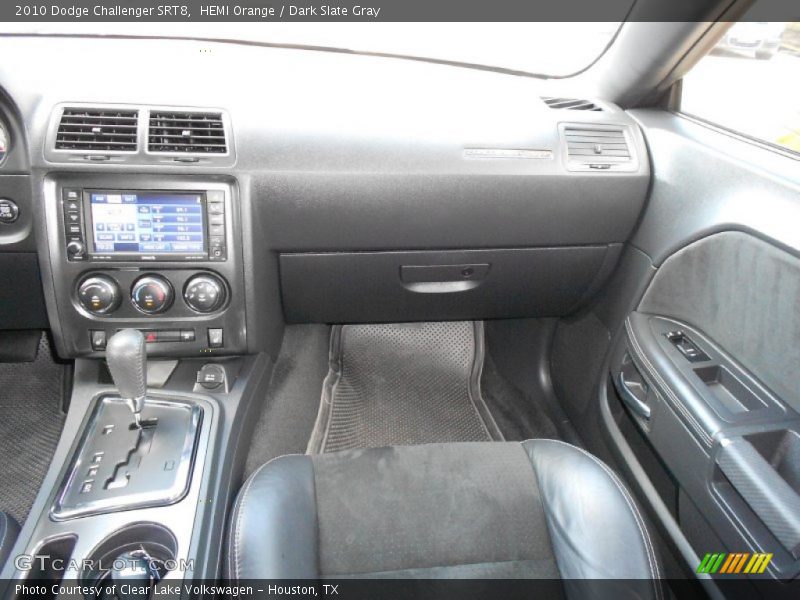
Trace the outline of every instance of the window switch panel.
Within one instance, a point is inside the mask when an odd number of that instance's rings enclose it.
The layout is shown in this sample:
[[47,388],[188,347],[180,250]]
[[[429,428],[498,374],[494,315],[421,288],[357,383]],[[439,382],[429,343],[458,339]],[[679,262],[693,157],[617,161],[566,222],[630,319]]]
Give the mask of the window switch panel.
[[705,353],[682,331],[673,331],[666,334],[667,338],[691,363],[708,361],[711,358]]

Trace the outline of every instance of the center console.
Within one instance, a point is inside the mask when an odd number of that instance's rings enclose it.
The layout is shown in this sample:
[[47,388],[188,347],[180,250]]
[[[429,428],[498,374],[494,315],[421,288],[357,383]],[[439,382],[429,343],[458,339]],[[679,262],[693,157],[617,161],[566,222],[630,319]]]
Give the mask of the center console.
[[165,177],[134,175],[62,175],[46,177],[44,192],[52,291],[49,304],[56,312],[54,334],[62,356],[102,356],[108,339],[119,329],[134,328],[145,332],[150,356],[183,356],[245,353],[247,348],[244,313],[244,285],[236,182],[223,178]]
[[[49,469],[10,559],[4,567],[3,577],[9,597],[17,597],[18,584],[32,586],[45,584],[43,597],[50,597],[54,585],[79,585],[94,591],[83,598],[116,598],[108,587],[132,581],[151,586],[143,597],[167,597],[166,590],[185,581],[217,578],[222,571],[225,525],[232,495],[238,489],[249,430],[254,425],[272,368],[267,355],[146,361],[140,333],[127,330],[122,335],[135,333],[139,338],[137,353],[118,352],[117,337],[109,340],[107,371],[102,360],[75,359],[73,391],[64,428]],[[143,379],[155,365],[170,364],[170,377]],[[131,390],[138,386],[144,401],[139,408],[130,402]],[[200,376],[212,367],[217,377],[212,381]]]
[[[227,509],[243,468],[242,453],[272,370],[268,355],[248,351],[240,205],[236,179],[220,176],[155,175],[89,172],[46,174],[37,216],[42,280],[53,337],[60,357],[75,360],[69,410],[55,455],[15,548],[22,562],[8,561],[3,569],[5,581],[76,581],[85,585],[109,585],[132,574],[158,581],[213,577],[220,573],[222,540]],[[136,352],[119,352],[117,341],[127,336],[137,339]],[[117,558],[134,568],[109,568]],[[138,564],[150,572],[136,575]]]

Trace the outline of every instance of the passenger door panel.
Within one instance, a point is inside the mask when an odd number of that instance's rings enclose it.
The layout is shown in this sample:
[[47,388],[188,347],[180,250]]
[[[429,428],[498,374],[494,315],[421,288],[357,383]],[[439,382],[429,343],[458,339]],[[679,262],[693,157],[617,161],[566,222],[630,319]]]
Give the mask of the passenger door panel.
[[[730,137],[660,111],[634,111],[642,124],[650,146],[655,180],[649,205],[633,241],[659,267],[634,311],[628,315],[611,353],[609,375],[628,414],[668,469],[678,486],[677,519],[685,536],[700,556],[713,550],[716,537],[729,552],[773,553],[767,572],[784,581],[800,575],[800,330],[800,257],[797,220],[800,201],[787,168],[787,179],[767,174],[772,167],[791,167],[793,159],[744,143],[731,143]],[[738,160],[753,155],[754,148],[763,154],[760,164]]]

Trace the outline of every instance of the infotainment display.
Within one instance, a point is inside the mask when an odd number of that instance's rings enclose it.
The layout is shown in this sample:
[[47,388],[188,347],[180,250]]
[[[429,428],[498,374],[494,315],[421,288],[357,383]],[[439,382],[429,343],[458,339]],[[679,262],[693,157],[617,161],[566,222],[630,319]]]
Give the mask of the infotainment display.
[[206,252],[204,195],[196,193],[152,192],[120,192],[90,191],[89,196],[92,236],[95,253],[167,254],[189,254]]

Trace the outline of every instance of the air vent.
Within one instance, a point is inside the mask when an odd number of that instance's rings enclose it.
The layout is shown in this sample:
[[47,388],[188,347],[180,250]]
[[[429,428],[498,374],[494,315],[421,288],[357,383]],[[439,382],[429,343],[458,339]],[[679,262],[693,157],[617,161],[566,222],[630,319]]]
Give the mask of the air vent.
[[551,97],[542,97],[542,99],[551,109],[570,110],[593,111],[602,111],[602,108],[588,100]]
[[606,163],[627,162],[632,160],[624,131],[620,128],[584,128],[569,126],[564,128],[564,134],[567,144],[567,152],[570,160],[576,160],[587,163]]
[[56,150],[78,151],[137,152],[138,110],[128,110],[65,108],[62,113],[57,131],[55,146]]
[[221,113],[172,112],[168,111],[151,111],[149,120],[148,151],[159,153],[222,154],[227,153],[227,147],[225,129]]

